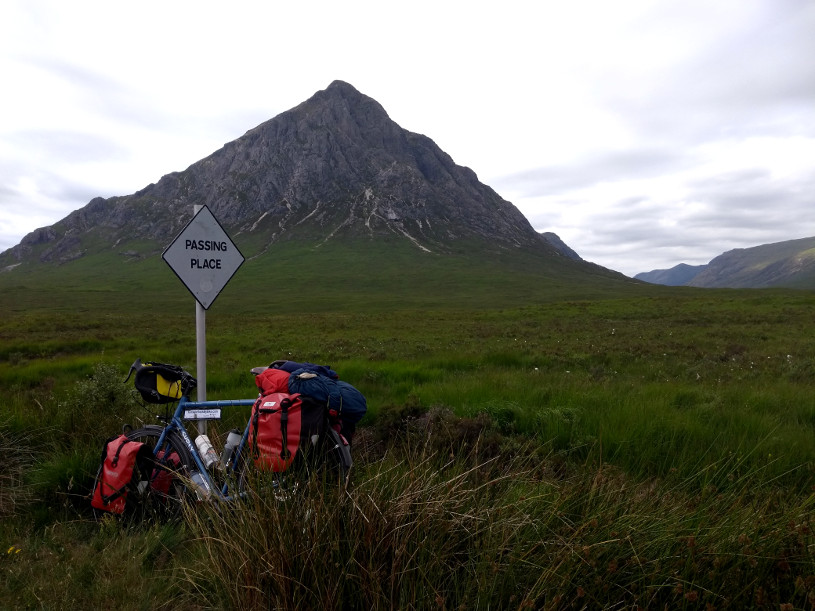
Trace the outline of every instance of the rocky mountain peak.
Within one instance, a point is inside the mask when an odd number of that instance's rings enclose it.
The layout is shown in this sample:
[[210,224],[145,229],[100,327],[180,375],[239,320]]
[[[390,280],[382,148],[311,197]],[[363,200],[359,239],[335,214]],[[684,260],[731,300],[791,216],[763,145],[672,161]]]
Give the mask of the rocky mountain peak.
[[392,121],[381,104],[342,81],[336,81],[290,110],[263,123],[182,172],[171,173],[132,195],[93,200],[52,227],[33,232],[11,251],[12,259],[21,260],[36,249],[41,260],[60,262],[80,257],[95,248],[127,249],[130,242],[153,243],[159,252],[189,220],[193,204],[206,204],[237,241],[250,235],[268,245],[287,239],[308,240],[316,244],[345,236],[406,239],[421,251],[446,252],[456,240],[481,239],[501,248],[530,247],[556,254],[563,251],[536,233],[522,213],[479,180],[472,170],[458,165],[428,137],[405,130]]

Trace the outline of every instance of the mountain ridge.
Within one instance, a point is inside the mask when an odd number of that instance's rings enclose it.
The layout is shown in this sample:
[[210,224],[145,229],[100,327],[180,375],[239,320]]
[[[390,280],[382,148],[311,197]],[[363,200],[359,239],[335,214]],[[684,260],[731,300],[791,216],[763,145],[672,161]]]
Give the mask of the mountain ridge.
[[0,268],[35,258],[43,263],[66,263],[108,248],[128,258],[154,256],[185,226],[194,205],[207,205],[235,239],[243,237],[253,257],[265,252],[271,244],[290,239],[312,240],[316,245],[341,236],[406,239],[422,252],[447,252],[457,242],[477,238],[499,249],[530,248],[554,256],[581,259],[556,236],[538,234],[520,211],[479,180],[473,170],[457,164],[428,137],[404,130],[391,120],[381,105],[343,81],[335,81],[304,102],[268,120],[180,172],[172,172],[130,195],[94,199],[57,223],[31,232],[16,246],[0,254]]
[[798,288],[815,288],[815,236],[730,250],[719,255],[705,265],[693,266],[681,264],[666,270],[655,270],[634,275],[635,279],[653,283],[674,286],[689,286],[701,288],[766,288],[775,287]]
[[670,286],[684,286],[706,267],[706,265],[699,265],[693,266],[683,263],[681,263],[671,268],[665,269],[657,269],[647,272],[638,273],[633,278],[654,284]]

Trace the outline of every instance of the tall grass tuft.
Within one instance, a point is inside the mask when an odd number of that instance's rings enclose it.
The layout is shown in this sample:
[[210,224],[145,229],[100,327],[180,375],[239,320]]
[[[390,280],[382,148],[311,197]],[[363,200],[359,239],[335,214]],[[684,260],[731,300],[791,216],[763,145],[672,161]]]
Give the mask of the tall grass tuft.
[[0,482],[0,518],[7,518],[18,514],[32,502],[33,494],[28,478],[36,459],[32,435],[23,433],[15,432],[4,424],[0,423]]
[[610,464],[564,462],[558,453],[542,454],[539,446],[496,436],[487,420],[455,419],[441,409],[403,421],[403,428],[383,442],[375,431],[360,432],[353,485],[339,489],[316,480],[305,481],[292,495],[273,494],[269,478],[260,474],[247,501],[234,507],[196,507],[187,514],[198,559],[184,569],[186,603],[220,608],[433,609],[474,608],[530,608],[693,607],[738,608],[790,604],[802,607],[815,600],[815,538],[812,511],[815,495],[805,499],[787,494],[759,469],[746,473],[739,461],[723,461],[687,478],[679,472],[660,479],[635,479]]
[[518,453],[508,464],[497,455],[483,461],[477,439],[470,451],[458,455],[444,450],[429,436],[398,445],[357,470],[352,486],[340,488],[313,477],[287,496],[271,493],[268,479],[261,474],[253,483],[254,492],[238,507],[198,509],[188,516],[203,551],[202,562],[187,573],[192,592],[216,606],[235,608],[440,608],[452,604],[466,604],[472,608],[484,607],[491,600],[514,600],[535,582],[526,560],[538,541],[535,513],[557,497],[555,486],[534,479],[535,465]]

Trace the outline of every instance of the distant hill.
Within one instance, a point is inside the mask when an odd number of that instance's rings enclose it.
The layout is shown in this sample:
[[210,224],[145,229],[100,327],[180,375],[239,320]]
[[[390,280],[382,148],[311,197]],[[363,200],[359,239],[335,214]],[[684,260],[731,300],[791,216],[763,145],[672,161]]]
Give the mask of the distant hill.
[[815,237],[811,237],[728,251],[711,260],[707,265],[699,266],[678,265],[668,270],[658,270],[637,274],[635,278],[643,281],[674,286],[684,285],[707,288],[766,288],[770,287],[815,288]]
[[689,286],[706,287],[748,288],[781,287],[815,288],[815,237],[810,237],[748,248],[731,250],[711,260],[707,267],[689,282]]
[[681,263],[674,267],[669,269],[661,269],[640,273],[635,276],[636,279],[651,283],[672,286],[681,286],[685,285],[707,266],[704,265],[693,266]]

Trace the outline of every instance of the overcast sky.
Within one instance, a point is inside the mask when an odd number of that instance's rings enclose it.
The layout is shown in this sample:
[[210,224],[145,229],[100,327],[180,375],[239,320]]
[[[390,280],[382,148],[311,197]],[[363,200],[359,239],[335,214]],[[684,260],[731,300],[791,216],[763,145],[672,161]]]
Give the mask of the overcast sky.
[[815,0],[548,0],[367,2],[171,1],[1,0],[0,13],[0,251],[15,245],[32,229],[53,224],[94,198],[130,194],[174,171],[182,170],[259,124],[291,108],[340,78],[381,103],[392,119],[406,129],[424,134],[522,211],[537,230],[555,232],[585,259],[629,275],[684,263],[701,264],[730,249],[815,235]]

